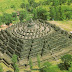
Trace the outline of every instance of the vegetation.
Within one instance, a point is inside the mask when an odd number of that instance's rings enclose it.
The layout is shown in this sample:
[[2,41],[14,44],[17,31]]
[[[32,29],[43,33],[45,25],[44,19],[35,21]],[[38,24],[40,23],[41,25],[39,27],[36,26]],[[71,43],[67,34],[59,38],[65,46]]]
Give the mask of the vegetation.
[[19,20],[22,22],[25,18],[26,20],[27,14],[27,12],[25,11],[20,11]]
[[[70,0],[64,0],[66,1],[62,0],[41,0],[43,1],[38,0],[38,2],[35,0],[19,0],[21,1],[17,0],[18,1],[14,0],[10,1],[12,0],[8,1],[10,0],[3,1],[5,0],[1,1],[0,6],[1,4],[0,9],[0,14],[1,12],[0,17],[0,24],[3,23],[4,23],[8,25],[14,21],[17,21],[17,11],[21,12],[20,13],[19,20],[21,21],[25,20],[23,21],[28,20],[29,20],[28,17],[29,15],[30,17],[31,18],[36,19],[51,20],[58,20],[56,21],[61,20],[68,20],[72,19],[72,11],[71,13],[72,9],[72,1]],[[2,15],[2,19],[1,17]],[[12,12],[9,12],[10,11]]]
[[12,15],[10,14],[4,13],[2,19],[2,23],[6,23],[4,24],[9,25],[11,22],[12,24]]
[[60,67],[61,70],[65,69],[63,70],[69,70],[70,65],[72,61],[72,56],[68,54],[63,56],[62,55],[61,60],[64,62],[62,63],[61,63],[59,67]]
[[36,9],[34,9],[33,14],[34,12],[34,17],[32,18],[36,19],[40,19],[47,20],[49,15],[47,10],[45,8],[39,7]]
[[3,68],[1,64],[0,67],[0,72],[3,72]]
[[72,56],[68,54],[67,54],[63,56],[62,55],[61,60],[65,63],[69,63],[69,65],[72,61]]
[[[34,72],[34,70],[38,71],[37,70],[41,72],[71,72],[72,71],[71,67],[72,69],[72,63],[71,65],[72,59],[72,55],[68,54],[67,54],[63,56],[62,55],[61,59],[63,63],[61,63],[57,65],[53,65],[47,61],[47,62],[41,64],[41,68],[37,69],[33,69],[33,65],[31,70],[33,70],[33,72]],[[38,57],[37,56],[37,58],[38,58]],[[39,62],[39,59],[38,60]],[[39,67],[39,66],[38,65],[38,67]]]
[[16,65],[17,61],[17,55],[13,55],[12,58],[13,66],[14,68],[14,72],[19,72],[19,69],[17,63]]
[[41,67],[40,62],[40,57],[41,56],[37,55],[37,60],[39,69]]
[[13,21],[17,20],[17,13],[14,12],[13,11],[12,16]]
[[[36,72],[36,71],[45,72],[71,72],[72,70],[72,62],[71,58],[72,60],[72,55],[67,54],[61,57],[62,63],[61,61],[57,64],[53,64],[47,61],[46,62],[42,62],[40,65],[40,69],[38,65],[38,69],[35,69],[33,65],[32,60],[30,58],[30,63],[29,63],[31,71]],[[14,65],[14,66],[16,69],[14,72],[19,72],[19,69],[17,64]],[[67,65],[68,69],[69,70],[65,69],[67,67],[64,66],[64,62],[66,62],[65,66],[66,64],[69,65],[67,64],[71,65],[68,67]],[[3,68],[0,64],[0,71],[3,72]],[[10,71],[6,71],[8,72],[12,72],[13,71],[8,70]],[[61,67],[58,66],[61,64]],[[15,54],[13,57],[16,56]],[[16,62],[15,60],[14,62]],[[68,58],[67,59],[67,57],[68,57]],[[13,58],[13,60],[14,60],[14,59]],[[39,59],[39,61],[40,61],[40,60]],[[62,69],[61,70],[61,68],[62,68]],[[63,68],[64,68],[64,69],[63,70]],[[28,70],[27,69],[27,71],[28,71]]]
[[31,71],[33,68],[32,59],[30,57],[29,63]]

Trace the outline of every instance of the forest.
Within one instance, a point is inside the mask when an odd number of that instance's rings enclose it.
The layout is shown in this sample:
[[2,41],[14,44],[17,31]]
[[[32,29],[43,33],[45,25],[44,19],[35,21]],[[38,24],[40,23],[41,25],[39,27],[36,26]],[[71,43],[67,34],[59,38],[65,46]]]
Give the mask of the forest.
[[34,19],[41,19],[51,21],[49,20],[61,21],[68,20],[72,20],[72,0],[41,0],[43,1],[39,0],[1,0],[0,3],[0,24],[4,24],[9,25],[11,23],[16,23],[22,21],[20,22],[24,21],[22,22],[30,20],[31,18]]

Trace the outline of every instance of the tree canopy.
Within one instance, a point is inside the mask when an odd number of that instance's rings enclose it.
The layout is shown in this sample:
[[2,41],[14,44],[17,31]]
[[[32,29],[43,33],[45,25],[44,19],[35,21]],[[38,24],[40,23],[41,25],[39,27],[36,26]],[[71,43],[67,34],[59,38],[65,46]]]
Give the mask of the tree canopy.
[[8,24],[12,23],[12,15],[10,14],[4,13],[2,17],[2,22],[6,24],[6,25],[10,25]]
[[15,64],[17,61],[17,55],[14,54],[12,57],[12,62]]

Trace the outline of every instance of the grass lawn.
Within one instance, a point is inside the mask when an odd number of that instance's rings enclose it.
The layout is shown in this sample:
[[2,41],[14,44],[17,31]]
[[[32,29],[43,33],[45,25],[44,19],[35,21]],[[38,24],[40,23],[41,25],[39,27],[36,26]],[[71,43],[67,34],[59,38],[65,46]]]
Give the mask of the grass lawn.
[[47,21],[53,24],[55,24],[65,30],[69,32],[72,31],[72,21]]

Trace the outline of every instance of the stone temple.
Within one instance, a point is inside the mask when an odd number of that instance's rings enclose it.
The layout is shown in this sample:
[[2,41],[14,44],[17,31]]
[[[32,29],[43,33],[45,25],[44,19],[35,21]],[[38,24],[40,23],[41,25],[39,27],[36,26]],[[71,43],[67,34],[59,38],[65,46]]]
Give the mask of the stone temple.
[[15,24],[5,30],[1,30],[0,33],[0,56],[1,60],[3,60],[9,63],[11,63],[11,58],[13,54],[16,54],[18,57],[18,62],[19,60],[18,64],[21,66],[22,65],[29,64],[29,59],[32,58],[33,62],[36,63],[37,59],[37,55],[40,55],[41,59],[41,63],[43,61],[49,60],[47,61],[55,60],[59,59],[61,56],[67,53],[71,53],[72,49],[71,47],[72,43],[72,37],[69,33],[54,25],[44,21],[40,20],[30,20],[32,21],[28,21],[24,23],[21,23]]

